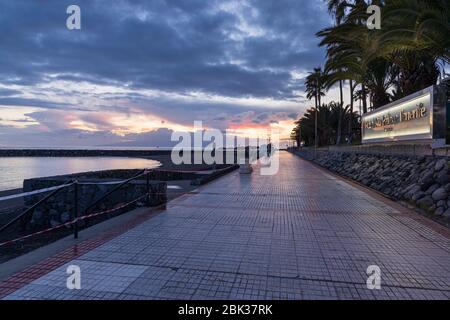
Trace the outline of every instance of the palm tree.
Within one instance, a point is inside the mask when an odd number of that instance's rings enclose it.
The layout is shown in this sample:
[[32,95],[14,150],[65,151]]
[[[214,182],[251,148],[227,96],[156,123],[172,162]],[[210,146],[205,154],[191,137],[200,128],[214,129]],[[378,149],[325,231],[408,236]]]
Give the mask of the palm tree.
[[370,62],[366,78],[366,82],[367,88],[369,92],[370,100],[374,109],[378,108],[389,103],[391,100],[391,94],[389,93],[389,89],[395,82],[397,76],[397,72],[395,67],[393,63],[385,59],[381,58],[376,58]]
[[348,129],[348,143],[351,144],[353,139],[353,133],[354,113],[354,101],[353,96],[356,85],[354,85],[354,81],[350,79],[349,84],[350,82],[350,113]]
[[330,82],[342,80],[353,80],[359,83],[364,83],[364,78],[366,74],[368,62],[372,54],[369,50],[371,49],[371,43],[364,26],[348,21],[346,23],[325,29],[318,32],[317,35],[322,38],[320,45],[327,47],[327,62],[324,70],[331,75]]
[[393,54],[403,50],[415,52],[427,52],[433,57],[444,60],[447,64],[450,60],[450,2],[447,0],[391,0],[386,2],[382,12],[383,22],[386,26],[383,30],[382,35],[384,54]]
[[[388,62],[384,57],[380,57],[381,43],[380,34],[377,30],[373,31],[369,30],[366,25],[368,3],[361,0],[357,1],[329,0],[329,8],[334,8],[332,12],[336,18],[337,12],[341,12],[339,19],[342,23],[333,27],[324,29],[316,34],[322,38],[320,45],[327,47],[327,60],[325,71],[335,73],[335,80],[343,79],[354,80],[355,86],[351,86],[351,98],[353,95],[353,89],[357,84],[361,84],[361,90],[364,97],[362,101],[364,114],[367,112],[367,97],[369,96],[377,107],[388,102],[390,97],[388,91],[393,82],[391,75],[392,67],[392,63]],[[374,4],[382,5],[383,1],[373,1]],[[341,9],[343,5],[346,9]]]
[[382,48],[381,55],[394,63],[396,68],[394,98],[400,98],[429,86],[435,84],[440,76],[439,63],[445,71],[445,66],[450,60],[450,2],[446,0],[391,0],[386,2],[382,12],[383,22],[383,28],[380,36]]
[[353,2],[354,1],[340,0],[328,0],[327,3],[328,8],[328,12],[333,16],[334,16],[336,24],[338,25],[342,23],[343,22],[348,10],[348,8],[352,6]]
[[[329,13],[334,16],[335,26],[321,30],[316,35],[321,38],[320,46],[326,46],[327,58],[323,73],[319,68],[307,76],[306,84],[308,99],[315,98],[315,108],[308,111],[298,124],[302,126],[301,137],[308,145],[313,135],[315,146],[333,141],[340,143],[342,130],[348,130],[348,141],[357,136],[358,116],[353,112],[355,99],[360,102],[360,115],[368,111],[368,97],[372,108],[377,108],[404,96],[437,83],[439,78],[444,78],[446,67],[450,60],[450,0],[327,0]],[[374,4],[382,7],[382,30],[369,30],[366,25],[368,4]],[[341,99],[340,104],[334,103],[323,105],[320,100],[323,95],[322,84],[326,90],[339,83]],[[343,82],[348,80],[350,85],[350,105],[343,109]],[[330,139],[330,134],[334,134],[334,139]],[[312,128],[315,133],[310,135]]]
[[[296,121],[296,126],[292,132],[291,138],[300,142],[304,142],[306,146],[311,146],[315,145],[315,128],[316,114],[319,125],[318,135],[319,145],[330,145],[336,143],[336,133],[338,129],[338,116],[341,111],[339,103],[331,102],[328,104],[323,104],[315,108],[308,109],[300,120]],[[356,114],[351,117],[350,110],[350,106],[347,106],[342,109],[343,129],[346,129],[346,124],[350,118],[357,119]],[[350,126],[357,126],[357,122],[355,122]]]
[[[346,0],[328,0],[328,10],[330,14],[334,17],[335,21],[335,25],[340,25],[343,21],[346,15],[348,8],[352,6],[351,2]],[[344,106],[343,93],[343,82],[346,81],[342,79],[338,79],[338,77],[332,77],[328,78],[333,80],[327,82],[327,89],[331,88],[337,81],[339,82],[340,102],[340,109],[339,113],[338,126],[337,138],[336,143],[337,145],[341,143],[342,129],[342,110]]]
[[301,145],[301,130],[299,121],[297,121],[295,122],[296,126],[291,132],[290,137],[290,139],[296,142],[298,149]]
[[313,97],[315,100],[315,146],[317,149],[319,143],[318,138],[318,128],[317,109],[321,104],[321,97],[325,95],[324,90],[324,75],[320,66],[316,68],[314,68],[314,71],[309,73],[309,74],[306,78],[305,84],[306,88],[307,97],[310,101]]
[[361,90],[356,90],[353,95],[353,100],[359,102],[359,114],[361,117],[362,113],[362,100],[363,98]]

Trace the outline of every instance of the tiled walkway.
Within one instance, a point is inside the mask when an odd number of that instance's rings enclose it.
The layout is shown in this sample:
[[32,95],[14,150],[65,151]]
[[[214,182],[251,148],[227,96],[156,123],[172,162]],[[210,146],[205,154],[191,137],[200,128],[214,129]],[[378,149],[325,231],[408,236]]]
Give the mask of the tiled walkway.
[[[201,188],[198,193],[182,197],[170,203],[166,211],[34,281],[9,295],[7,299],[258,299],[450,299],[450,239],[396,210],[389,201],[383,201],[293,155],[281,152],[280,172],[275,176],[261,176],[258,169],[251,175],[240,175],[234,172]],[[78,265],[81,269],[81,290],[66,289],[66,265]],[[370,264],[381,267],[381,290],[367,290],[367,268]]]

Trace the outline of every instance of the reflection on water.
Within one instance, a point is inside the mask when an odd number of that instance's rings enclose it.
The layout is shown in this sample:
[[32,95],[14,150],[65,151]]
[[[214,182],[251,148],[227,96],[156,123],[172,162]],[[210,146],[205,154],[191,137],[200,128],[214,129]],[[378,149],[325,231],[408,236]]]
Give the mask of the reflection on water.
[[9,157],[4,158],[0,158],[0,191],[3,190],[22,188],[23,179],[51,176],[91,171],[118,169],[135,169],[154,168],[160,165],[159,161],[134,158],[106,157],[85,158],[69,157],[63,157],[59,158],[55,157]]

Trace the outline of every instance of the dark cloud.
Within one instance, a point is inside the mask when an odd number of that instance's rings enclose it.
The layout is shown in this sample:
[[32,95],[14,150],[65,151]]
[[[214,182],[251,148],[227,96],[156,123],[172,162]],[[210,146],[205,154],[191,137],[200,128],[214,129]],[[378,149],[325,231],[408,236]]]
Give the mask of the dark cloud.
[[[92,132],[76,129],[58,129],[51,132],[45,131],[36,131],[35,128],[21,129],[9,126],[4,126],[0,125],[2,132],[0,136],[0,147],[49,147],[72,147],[95,146],[109,146],[118,147],[122,146],[145,147],[153,147],[157,146],[166,147],[170,147],[176,144],[176,142],[171,142],[171,138],[172,130],[166,129],[160,129],[140,134],[132,134],[121,136],[112,133],[108,131],[98,131]],[[16,138],[19,133],[23,137],[19,140]],[[11,140],[15,142],[13,146]]]
[[[293,72],[304,73],[321,63],[324,52],[318,47],[315,32],[330,23],[323,1],[297,0],[122,0],[75,0],[81,8],[82,30],[69,31],[66,27],[66,9],[74,0],[16,0],[0,2],[0,106],[21,107],[38,107],[42,110],[25,115],[40,124],[20,129],[1,124],[0,144],[14,136],[17,143],[22,134],[24,143],[68,143],[92,145],[110,143],[142,143],[143,133],[126,141],[111,132],[111,124],[106,117],[99,116],[98,112],[119,112],[126,114],[137,112],[154,115],[176,124],[192,125],[193,120],[202,120],[219,129],[226,129],[228,125],[251,123],[262,125],[296,118],[298,113],[290,102],[303,100],[298,91],[303,88],[303,79],[293,76]],[[97,127],[98,133],[71,128],[69,124],[74,118]],[[78,84],[89,84],[88,89],[82,86],[71,86],[69,91],[63,85],[51,86],[58,80]],[[112,86],[109,92],[87,92],[95,85]],[[160,141],[168,132],[164,131],[152,132],[146,137]],[[267,102],[260,105],[242,102],[247,98]],[[142,94],[145,90],[161,93],[152,95]],[[200,92],[203,98],[194,98]],[[279,103],[270,106],[271,100]]]
[[[29,83],[43,81],[45,74],[60,74],[59,79],[84,80],[101,83],[112,81],[119,83],[129,83],[135,87],[148,88],[180,92],[197,90],[221,95],[271,97],[290,95],[290,68],[308,68],[320,62],[322,52],[315,46],[317,42],[313,34],[328,21],[322,7],[310,0],[268,1],[231,2],[230,6],[233,10],[219,10],[227,1],[202,1],[194,0],[172,1],[129,1],[81,0],[76,2],[81,6],[82,18],[82,31],[70,31],[65,28],[66,8],[73,1],[57,0],[43,2],[36,0],[2,1],[0,5],[0,42],[5,50],[0,51],[0,74],[4,82]],[[252,35],[252,29],[260,30],[261,34]],[[250,26],[242,27],[242,19]],[[248,27],[250,35],[245,34]]]
[[7,97],[22,93],[21,92],[21,91],[10,89],[4,88],[0,88],[0,97]]
[[66,109],[70,107],[71,110],[88,111],[87,109],[80,108],[72,104],[61,102],[63,103],[57,103],[43,99],[32,99],[16,97],[9,97],[1,98],[0,96],[0,105],[15,106],[41,107],[47,109]]

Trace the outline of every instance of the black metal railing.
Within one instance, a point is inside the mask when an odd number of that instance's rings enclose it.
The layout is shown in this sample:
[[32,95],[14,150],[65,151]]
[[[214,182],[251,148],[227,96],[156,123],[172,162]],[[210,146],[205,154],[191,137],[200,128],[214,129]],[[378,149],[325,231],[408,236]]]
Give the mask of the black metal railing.
[[[47,201],[62,190],[71,187],[75,188],[74,189],[73,222],[72,226],[74,238],[77,239],[79,230],[78,218],[80,217],[79,213],[79,186],[84,184],[76,180],[72,180],[62,185],[44,197],[0,228],[0,233],[11,227],[13,225],[20,220],[22,221],[22,226],[24,229],[27,223],[27,218],[31,219],[33,211],[39,206]],[[145,176],[146,186],[146,205],[150,207],[150,196],[151,192],[150,181],[150,174],[154,171],[150,169],[145,169],[140,173],[118,184],[99,198],[90,204],[83,210],[83,214],[80,216],[85,216],[89,214],[92,209],[94,208],[112,194],[126,185],[136,180]]]
[[72,179],[69,183],[64,184],[59,188],[54,190],[43,198],[27,209],[19,215],[0,228],[0,232],[2,232],[7,229],[16,222],[20,220],[22,220],[22,226],[26,226],[25,218],[29,215],[31,215],[36,208],[49,199],[54,196],[60,191],[71,186],[75,183]]

